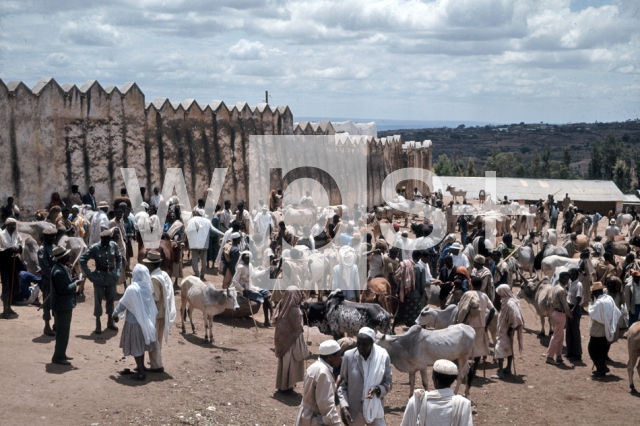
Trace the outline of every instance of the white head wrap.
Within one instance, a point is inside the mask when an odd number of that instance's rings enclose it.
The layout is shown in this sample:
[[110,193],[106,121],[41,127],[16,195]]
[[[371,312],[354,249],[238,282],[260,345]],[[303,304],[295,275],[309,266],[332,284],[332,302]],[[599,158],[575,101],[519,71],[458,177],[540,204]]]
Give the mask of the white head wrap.
[[456,376],[458,375],[458,369],[455,363],[448,360],[440,359],[435,362],[433,366],[433,371],[442,374]]
[[339,250],[339,256],[342,266],[342,276],[344,281],[344,285],[350,289],[352,276],[353,267],[355,263],[356,259],[356,255],[355,251],[352,247],[346,246],[342,246]]
[[155,324],[157,313],[157,308],[154,300],[150,274],[148,268],[142,264],[138,264],[133,268],[131,283],[125,291],[119,303],[123,304],[127,310],[133,314],[140,325],[143,333],[146,345],[156,341],[156,333]]
[[148,209],[149,209],[149,204],[145,202],[144,201],[141,205],[143,208]]

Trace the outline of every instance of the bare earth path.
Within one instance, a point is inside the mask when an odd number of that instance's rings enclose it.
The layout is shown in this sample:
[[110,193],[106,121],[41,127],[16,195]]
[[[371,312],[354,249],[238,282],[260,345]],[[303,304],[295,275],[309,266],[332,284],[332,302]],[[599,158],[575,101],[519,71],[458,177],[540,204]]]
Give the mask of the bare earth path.
[[[219,320],[214,321],[214,344],[205,344],[202,339],[204,328],[201,313],[193,313],[198,335],[180,333],[179,322],[171,331],[169,344],[163,347],[165,374],[148,374],[147,382],[139,383],[120,376],[117,371],[135,366],[132,357],[123,360],[119,345],[120,335],[108,330],[99,336],[93,334],[94,320],[92,316],[93,288],[88,284],[86,300],[80,302],[74,311],[68,355],[74,358],[72,368],[50,364],[55,340],[42,335],[41,313],[32,306],[15,308],[20,318],[0,321],[0,400],[3,406],[1,425],[103,425],[126,424],[163,425],[175,424],[274,425],[293,425],[301,395],[283,396],[275,393],[275,375],[277,363],[273,350],[273,329],[262,329],[262,313],[256,316],[260,329],[257,335],[251,319]],[[627,340],[621,340],[613,345],[610,355],[616,362],[611,367],[611,375],[605,381],[592,381],[590,375],[592,366],[586,350],[588,338],[588,317],[582,317],[584,361],[573,368],[546,365],[542,356],[549,338],[539,339],[535,336],[541,325],[524,300],[522,304],[527,323],[524,356],[516,360],[517,378],[506,381],[489,379],[497,370],[497,364],[487,364],[486,379],[481,371],[471,390],[471,398],[477,405],[473,423],[499,425],[595,425],[604,424],[637,425],[640,399],[629,393],[626,366],[627,358]],[[393,369],[394,388],[385,401],[387,425],[394,426],[400,424],[408,396],[408,375]],[[312,354],[317,353],[318,343],[327,338],[313,329],[309,334]],[[220,277],[207,275],[216,285],[220,285]],[[185,267],[185,275],[192,270]]]

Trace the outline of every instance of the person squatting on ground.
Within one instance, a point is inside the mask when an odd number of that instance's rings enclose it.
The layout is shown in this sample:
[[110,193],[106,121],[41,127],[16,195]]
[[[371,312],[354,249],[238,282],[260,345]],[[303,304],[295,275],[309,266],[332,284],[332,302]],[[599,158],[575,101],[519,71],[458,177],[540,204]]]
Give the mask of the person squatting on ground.
[[[96,325],[95,334],[102,334],[102,329],[100,317],[103,315],[102,301],[105,301],[106,309],[106,313],[108,317],[107,324],[107,328],[116,331],[118,330],[113,321],[112,315],[114,308],[114,304],[116,293],[116,286],[120,276],[122,265],[122,256],[115,242],[111,241],[111,231],[105,230],[100,233],[100,241],[92,245],[80,258],[80,263],[83,271],[87,278],[93,283],[94,291],[94,315],[96,318]],[[95,263],[95,270],[91,271],[88,266],[88,260],[93,259]]]
[[436,361],[433,366],[432,378],[435,390],[427,391],[420,389],[416,390],[407,404],[402,421],[401,426],[438,426],[442,425],[453,426],[473,426],[471,401],[460,395],[456,395],[450,387],[458,376],[458,367],[452,361],[440,359]]
[[341,382],[337,392],[340,403],[343,420],[347,425],[358,426],[385,426],[383,401],[385,395],[392,389],[392,377],[390,359],[386,350],[375,344],[375,333],[371,328],[363,327],[359,332],[357,338],[357,347],[344,353],[340,374]]
[[[232,283],[236,288],[245,298],[263,305],[264,316],[265,320],[264,327],[270,327],[270,322],[269,317],[273,315],[273,307],[271,301],[271,293],[267,290],[256,287],[252,284],[252,278],[259,276],[254,271],[251,261],[252,255],[250,251],[245,251],[240,254],[240,258],[237,263],[233,277]],[[264,270],[259,273],[265,273]]]
[[[157,314],[157,308],[154,300],[151,279],[148,268],[141,264],[137,264],[132,273],[132,281],[125,291],[116,308],[110,318],[117,323],[120,313],[125,319],[119,347],[123,349],[123,356],[133,356],[137,366],[137,372],[129,377],[130,379],[142,381],[146,380],[146,371],[144,363],[144,353],[156,351],[158,347],[157,340],[157,334],[155,326]],[[121,374],[130,374],[125,369]]]

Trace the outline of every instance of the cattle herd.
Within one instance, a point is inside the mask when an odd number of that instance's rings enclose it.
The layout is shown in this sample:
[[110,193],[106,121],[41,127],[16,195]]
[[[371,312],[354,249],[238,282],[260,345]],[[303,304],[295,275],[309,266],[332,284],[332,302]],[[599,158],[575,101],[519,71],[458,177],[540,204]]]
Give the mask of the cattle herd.
[[[506,260],[510,286],[519,285],[518,297],[533,306],[542,323],[540,335],[545,335],[545,320],[549,321],[549,333],[553,333],[552,312],[552,293],[559,272],[579,265],[581,253],[587,252],[592,272],[581,276],[586,288],[597,279],[598,265],[603,262],[604,251],[613,251],[615,264],[623,265],[626,256],[640,247],[640,225],[631,215],[623,214],[613,217],[620,231],[627,229],[626,237],[621,234],[605,241],[589,238],[585,224],[572,228],[575,233],[563,233],[549,227],[548,203],[527,207],[516,202],[497,204],[487,195],[482,211],[472,208],[464,210],[470,241],[461,241],[453,205],[446,206],[434,195],[432,208],[436,211],[436,221],[410,213],[412,203],[403,199],[357,212],[341,205],[324,208],[312,208],[289,205],[271,212],[273,239],[278,237],[278,224],[284,220],[288,232],[295,237],[290,243],[297,250],[283,250],[276,255],[268,274],[253,278],[256,287],[269,278],[283,278],[305,290],[308,298],[302,306],[305,324],[337,339],[356,335],[359,329],[366,326],[378,331],[377,343],[388,351],[392,363],[398,370],[409,374],[412,394],[417,371],[421,373],[423,385],[427,387],[427,368],[439,359],[447,359],[461,364],[456,391],[462,382],[466,383],[465,393],[469,394],[470,380],[465,380],[473,348],[474,330],[469,325],[455,323],[457,308],[454,304],[441,310],[438,300],[441,285],[431,284],[422,302],[422,310],[411,327],[403,335],[393,336],[392,326],[398,311],[398,287],[394,271],[385,269],[381,275],[362,283],[359,302],[348,301],[339,289],[331,291],[334,269],[340,265],[340,226],[346,225],[362,235],[360,256],[369,256],[379,239],[384,238],[389,246],[396,246],[404,250],[423,249],[430,254],[429,267],[433,280],[441,268],[443,256],[454,242],[460,241],[471,265],[474,255],[484,251],[478,245],[493,238],[497,245],[507,233],[516,236],[520,242],[513,256]],[[213,317],[228,309],[238,310],[240,295],[233,289],[219,290],[205,284],[194,275],[183,279],[180,285],[182,332],[187,315],[195,332],[192,314],[193,309],[202,310],[205,323],[205,339],[213,341]],[[54,226],[48,221],[18,222],[18,229],[25,242],[24,260],[29,272],[38,273],[37,249],[42,242],[42,230]],[[633,390],[633,370],[640,352],[640,330],[637,325],[626,333],[629,350],[629,383]],[[71,250],[71,260],[78,269],[77,260],[87,248],[88,234],[84,239],[62,234],[57,243]],[[424,247],[401,245],[402,231],[418,233],[421,237],[442,236]],[[302,234],[318,223],[322,223],[322,240],[318,240],[314,249],[295,244],[309,235]],[[624,302],[621,288],[609,288],[610,295],[620,304]],[[398,231],[384,234],[382,224],[398,225]],[[467,192],[454,188],[447,188],[453,196],[464,198]],[[488,330],[495,345],[495,318]],[[91,222],[92,210],[84,210],[83,214]],[[493,231],[484,225],[489,222],[495,225]],[[623,281],[628,277],[627,271],[621,271]],[[494,235],[483,234],[489,229]]]

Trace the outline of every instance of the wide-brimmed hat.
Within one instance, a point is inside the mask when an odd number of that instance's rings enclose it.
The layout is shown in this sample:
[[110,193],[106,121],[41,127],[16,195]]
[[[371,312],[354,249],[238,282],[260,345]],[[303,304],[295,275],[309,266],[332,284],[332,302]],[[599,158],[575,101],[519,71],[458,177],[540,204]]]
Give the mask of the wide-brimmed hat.
[[53,256],[56,261],[62,258],[70,253],[70,250],[65,249],[65,248],[60,246],[56,246],[52,251]]
[[591,287],[591,292],[593,292],[599,290],[603,290],[604,288],[603,284],[601,282],[597,281],[598,282],[594,282]]
[[109,204],[105,201],[101,201],[99,202],[97,207],[100,208],[109,208]]
[[44,235],[57,235],[58,232],[56,228],[46,228],[43,232]]
[[143,263],[152,264],[160,263],[162,260],[161,254],[159,252],[155,251],[148,251],[146,255],[145,259],[142,260]]
[[461,244],[457,242],[455,242],[451,245],[451,249],[454,250],[461,250],[462,248]]
[[609,223],[611,224],[609,225],[615,225],[616,223],[615,219],[611,219]]
[[475,263],[484,264],[486,260],[484,256],[482,255],[476,255],[473,260],[474,260]]

